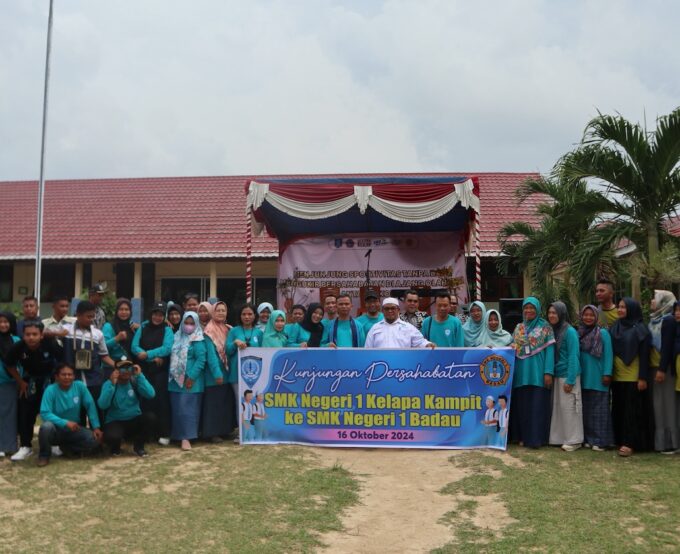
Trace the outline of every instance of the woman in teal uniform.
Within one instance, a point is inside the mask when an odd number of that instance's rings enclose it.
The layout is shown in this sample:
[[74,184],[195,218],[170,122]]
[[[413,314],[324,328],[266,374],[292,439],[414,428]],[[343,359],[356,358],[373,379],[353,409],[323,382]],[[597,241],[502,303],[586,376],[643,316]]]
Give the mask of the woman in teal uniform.
[[268,347],[282,348],[288,346],[288,337],[284,331],[286,318],[285,313],[280,310],[274,310],[271,314],[266,326],[264,333],[263,346]]
[[182,450],[191,450],[191,441],[198,437],[201,404],[204,391],[207,354],[203,332],[199,325],[198,313],[191,311],[186,311],[183,316],[179,329],[175,335],[171,356],[168,388],[170,395],[172,414],[171,438],[180,441]]
[[551,411],[550,400],[550,389],[552,385],[555,361],[554,347],[555,341],[552,327],[541,315],[541,304],[535,297],[527,297],[523,303],[523,322],[517,325],[513,334],[514,346],[516,353],[515,371],[513,381],[512,406],[510,416],[510,429],[512,438],[527,447],[537,448],[548,443]]

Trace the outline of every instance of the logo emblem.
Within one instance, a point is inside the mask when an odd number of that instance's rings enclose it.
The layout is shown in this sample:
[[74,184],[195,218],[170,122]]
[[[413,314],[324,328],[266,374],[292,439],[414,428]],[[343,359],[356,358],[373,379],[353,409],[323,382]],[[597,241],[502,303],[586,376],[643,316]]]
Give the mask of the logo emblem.
[[74,404],[78,404],[79,402],[79,396],[74,396],[73,399]]
[[483,360],[480,365],[480,376],[483,382],[488,386],[496,387],[505,385],[510,375],[510,364],[506,359],[498,355],[490,355]]
[[258,380],[262,371],[262,359],[254,356],[246,356],[241,358],[240,370],[242,378],[249,387],[252,388]]
[[335,238],[337,239],[334,239],[334,247],[337,248],[341,248],[343,243],[343,239],[339,238]]

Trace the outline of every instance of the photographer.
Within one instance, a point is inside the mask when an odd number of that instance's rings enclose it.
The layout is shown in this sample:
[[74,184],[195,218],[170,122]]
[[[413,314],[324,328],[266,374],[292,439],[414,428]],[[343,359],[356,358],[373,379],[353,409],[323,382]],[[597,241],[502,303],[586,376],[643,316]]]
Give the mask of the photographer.
[[121,454],[121,443],[124,438],[132,440],[134,453],[141,458],[146,456],[144,445],[149,429],[153,427],[153,415],[149,413],[142,415],[140,404],[140,398],[150,399],[155,396],[155,391],[142,372],[140,366],[126,360],[118,361],[110,377],[103,385],[98,401],[99,408],[105,412],[104,421],[104,441],[109,445],[112,456],[117,456]]

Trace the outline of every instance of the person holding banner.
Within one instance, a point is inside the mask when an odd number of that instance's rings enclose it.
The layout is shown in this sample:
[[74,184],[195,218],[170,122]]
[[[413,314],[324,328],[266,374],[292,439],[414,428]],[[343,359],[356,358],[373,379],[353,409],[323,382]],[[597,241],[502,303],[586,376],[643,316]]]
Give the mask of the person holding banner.
[[171,435],[172,439],[181,441],[181,449],[185,451],[191,450],[191,440],[198,438],[200,414],[205,382],[204,375],[207,357],[206,347],[203,332],[199,324],[198,313],[191,311],[186,311],[183,316],[179,331],[175,335],[171,355],[168,387],[172,412]]
[[510,346],[513,342],[512,336],[508,331],[504,330],[502,326],[500,313],[496,309],[491,309],[487,311],[484,323],[486,328],[487,339],[484,346],[493,347],[505,347]]
[[488,340],[487,333],[487,329],[485,324],[486,312],[485,305],[480,301],[474,301],[470,306],[469,312],[470,316],[463,325],[464,343],[464,347],[477,347],[486,345]]
[[326,346],[334,348],[339,347],[352,347],[354,348],[363,347],[365,342],[365,334],[362,326],[357,323],[350,315],[352,304],[350,296],[346,294],[340,294],[337,298],[337,318],[326,326],[322,340],[322,346]]
[[399,308],[399,301],[395,298],[387,298],[383,300],[383,309],[384,319],[373,326],[369,332],[365,344],[366,348],[411,348],[426,347],[435,348],[435,344],[424,337],[422,333],[414,326],[400,319]]
[[273,310],[265,328],[262,346],[265,347],[284,348],[288,346],[288,337],[284,330],[286,324],[285,322],[286,318],[285,313],[281,310]]
[[427,317],[423,322],[422,327],[422,333],[425,338],[440,347],[464,347],[464,331],[459,319],[454,316],[450,315],[450,296],[445,293],[440,293],[436,299],[436,311],[434,316]]
[[552,386],[555,361],[555,340],[552,326],[540,316],[541,308],[540,302],[534,297],[527,297],[523,302],[523,321],[516,326],[513,335],[516,358],[512,398],[513,408],[510,420],[511,436],[522,445],[531,448],[537,448],[548,443],[550,425],[551,407],[550,403],[551,397],[550,390]]
[[324,313],[323,308],[320,303],[312,303],[309,306],[304,319],[300,325],[299,337],[300,341],[299,347],[319,347],[323,336],[324,328],[322,322]]
[[239,320],[240,324],[232,328],[227,336],[226,348],[229,364],[228,381],[232,388],[236,410],[237,422],[240,412],[238,408],[240,400],[238,381],[239,376],[238,357],[238,350],[242,350],[249,347],[261,347],[263,342],[263,332],[255,327],[256,317],[256,312],[255,307],[251,304],[244,304],[239,311]]

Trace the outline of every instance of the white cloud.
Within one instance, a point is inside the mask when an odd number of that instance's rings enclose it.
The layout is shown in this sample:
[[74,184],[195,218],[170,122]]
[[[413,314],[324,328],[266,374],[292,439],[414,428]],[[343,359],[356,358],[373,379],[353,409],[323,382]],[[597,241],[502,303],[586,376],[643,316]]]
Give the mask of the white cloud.
[[[49,120],[47,177],[54,178],[295,172],[547,170],[579,138],[584,126],[597,110],[618,110],[633,120],[665,113],[676,107],[680,85],[674,23],[678,17],[654,2],[554,2],[535,0],[481,3],[442,1],[347,1],[171,2],[155,0],[96,3],[84,0],[56,4]],[[47,2],[4,3],[0,26],[0,139],[0,179],[37,178]]]

